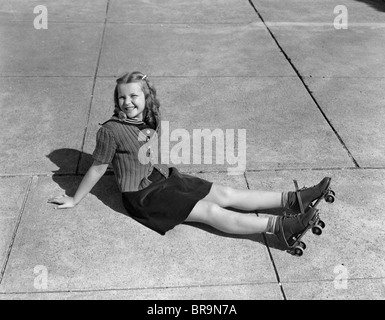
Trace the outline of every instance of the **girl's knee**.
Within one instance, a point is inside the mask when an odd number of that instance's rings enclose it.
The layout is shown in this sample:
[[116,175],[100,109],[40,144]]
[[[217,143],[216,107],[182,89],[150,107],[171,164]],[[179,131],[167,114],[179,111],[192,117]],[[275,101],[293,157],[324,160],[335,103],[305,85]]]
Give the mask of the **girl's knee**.
[[227,199],[232,197],[234,195],[235,191],[236,190],[231,187],[227,186],[222,186],[221,189],[222,196]]
[[230,206],[235,193],[235,191],[232,187],[218,185],[214,185],[213,192],[213,196],[216,200],[216,203],[223,207]]
[[214,221],[220,212],[221,208],[218,204],[214,203],[214,202],[201,200],[197,202],[197,203],[186,220],[187,221],[202,222],[207,223],[211,221]]
[[224,209],[216,203],[212,202],[208,202],[206,203],[206,207],[205,209],[207,218],[212,221],[213,220],[217,218],[219,213]]

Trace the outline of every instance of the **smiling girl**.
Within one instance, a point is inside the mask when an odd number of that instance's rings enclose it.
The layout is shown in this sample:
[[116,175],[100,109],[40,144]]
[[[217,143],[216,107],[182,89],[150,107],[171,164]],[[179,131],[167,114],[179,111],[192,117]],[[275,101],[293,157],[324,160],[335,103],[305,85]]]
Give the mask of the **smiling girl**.
[[[117,81],[114,93],[114,115],[100,127],[96,137],[96,146],[93,154],[94,162],[87,172],[73,197],[61,196],[49,199],[50,203],[58,204],[58,209],[74,207],[87,195],[107,170],[108,164],[112,163],[116,179],[121,192],[124,206],[131,217],[147,227],[163,235],[169,230],[186,221],[204,223],[224,232],[234,234],[274,233],[282,240],[287,240],[295,234],[304,231],[315,214],[315,210],[308,210],[314,200],[320,197],[330,184],[330,178],[324,178],[318,185],[300,190],[305,213],[291,216],[277,216],[269,215],[261,217],[253,213],[246,214],[227,209],[229,207],[246,211],[280,208],[290,209],[296,213],[300,212],[299,203],[296,192],[277,192],[250,190],[240,190],[218,184],[193,176],[181,173],[176,168],[150,161],[145,164],[139,160],[140,149],[151,139],[160,139],[160,105],[156,95],[156,91],[146,75],[140,72],[125,73]],[[161,148],[155,151],[149,146],[146,151],[150,160],[156,152],[160,152]]]

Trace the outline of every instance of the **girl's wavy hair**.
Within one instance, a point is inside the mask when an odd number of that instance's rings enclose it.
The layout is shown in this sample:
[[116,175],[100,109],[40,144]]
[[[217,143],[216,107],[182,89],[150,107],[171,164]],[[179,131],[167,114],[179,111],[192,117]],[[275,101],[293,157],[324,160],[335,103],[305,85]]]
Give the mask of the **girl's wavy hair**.
[[116,84],[114,92],[114,114],[118,115],[121,110],[119,106],[118,85],[122,84],[135,83],[140,83],[145,97],[145,107],[143,113],[143,120],[146,124],[151,126],[155,128],[160,122],[160,104],[157,98],[155,88],[148,79],[146,75],[140,72],[136,71],[131,73],[126,73],[121,76],[116,80]]

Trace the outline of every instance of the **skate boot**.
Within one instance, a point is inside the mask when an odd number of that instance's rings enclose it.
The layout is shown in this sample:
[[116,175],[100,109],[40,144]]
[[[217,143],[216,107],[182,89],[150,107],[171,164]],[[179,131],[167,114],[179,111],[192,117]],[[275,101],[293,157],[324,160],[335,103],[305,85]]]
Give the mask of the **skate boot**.
[[275,233],[279,240],[283,242],[288,248],[293,248],[298,242],[304,233],[311,228],[317,225],[319,221],[319,210],[315,208],[310,207],[304,214],[288,215],[280,217],[278,219],[275,231]]
[[[298,190],[296,182],[295,183],[297,190],[296,192],[288,192],[288,198],[287,209],[291,210],[295,213],[306,213],[309,207],[314,201],[324,197],[327,202],[334,202],[334,192],[329,189],[331,178],[325,177],[320,183],[312,187],[307,188],[303,188]],[[302,208],[301,208],[301,199],[302,201]],[[298,198],[300,195],[300,201]]]

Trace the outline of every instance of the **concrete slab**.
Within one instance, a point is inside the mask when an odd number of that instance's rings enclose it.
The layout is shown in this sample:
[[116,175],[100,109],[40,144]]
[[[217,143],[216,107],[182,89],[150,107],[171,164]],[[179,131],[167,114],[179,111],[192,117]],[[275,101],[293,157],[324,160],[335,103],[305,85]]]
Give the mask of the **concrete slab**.
[[[336,193],[336,200],[334,204],[320,203],[321,219],[327,224],[320,238],[310,233],[304,239],[307,245],[303,256],[298,258],[286,253],[275,237],[268,237],[268,242],[271,248],[273,258],[282,283],[290,283],[322,281],[338,281],[342,279],[355,280],[361,279],[376,280],[383,279],[385,267],[383,241],[385,234],[385,225],[382,212],[385,200],[383,196],[385,189],[385,170],[368,170],[358,169],[354,170],[318,171],[287,171],[277,172],[247,173],[247,179],[251,188],[260,189],[293,190],[292,180],[297,178],[300,187],[304,185],[310,186],[316,184],[325,176],[332,176],[332,188]],[[362,287],[357,296],[369,294],[370,288]],[[370,282],[362,282],[369,285]]]
[[[177,151],[173,150],[181,140],[171,142],[171,135],[175,135],[175,139],[181,136],[181,129],[187,130],[188,136],[184,141],[190,141],[190,156],[179,166],[187,171],[195,172],[202,171],[225,171],[232,167],[242,174],[246,158],[246,169],[251,170],[286,168],[305,168],[350,167],[355,166],[297,78],[177,78],[151,78],[157,89],[161,103],[162,119],[168,121],[170,141],[169,147],[170,157],[170,164],[176,164],[171,157]],[[96,83],[94,101],[90,117],[84,152],[89,155],[93,152],[95,145],[95,138],[99,122],[106,120],[111,116],[113,108],[112,97],[115,84],[113,79],[98,79]],[[232,164],[230,160],[231,150],[223,148],[216,151],[214,143],[205,143],[214,147],[210,153],[203,140],[201,148],[196,147],[197,152],[194,152],[194,139],[193,130],[209,129],[212,133],[218,127],[223,134],[223,140],[225,140],[226,129],[233,130],[234,139],[228,138],[230,145],[234,140],[235,156],[240,157]],[[244,149],[244,143],[241,129],[246,129],[246,153]],[[211,164],[203,158],[205,151],[210,156]],[[81,166],[82,173],[88,169],[88,163]],[[201,162],[194,160],[194,153]]]
[[[359,24],[383,23],[383,14],[385,11],[385,3],[381,0],[327,0],[323,1],[311,0],[296,0],[288,2],[282,2],[278,0],[251,0],[255,7],[262,16],[266,23],[278,27],[293,23],[326,24],[333,25],[335,19],[341,14],[341,12],[338,6],[345,6],[348,14],[348,23],[352,25]],[[307,24],[301,25],[306,28]]]
[[346,288],[344,282],[341,280],[336,281],[336,286],[334,281],[302,282],[294,282],[284,283],[283,286],[287,300],[385,300],[385,283],[384,279],[349,279],[346,283]]
[[115,0],[110,2],[108,14],[108,21],[119,22],[152,24],[157,23],[216,23],[240,23],[244,24],[258,20],[248,1],[227,0],[201,1],[174,0],[156,1],[148,1],[134,0],[129,2],[122,0]]
[[2,131],[0,142],[3,150],[0,156],[1,166],[0,175],[16,174],[49,173],[60,168],[62,173],[75,173],[78,157],[78,153],[58,152],[49,154],[59,149],[69,149],[80,150],[83,137],[92,86],[92,78],[37,78],[1,77],[0,84],[2,90],[0,94],[0,108],[3,114],[0,120]]
[[74,23],[70,24],[54,23],[49,24],[48,29],[35,29],[32,22],[1,22],[0,29],[0,43],[2,43],[0,50],[0,76],[93,76],[95,72],[100,46],[103,24],[90,24]]
[[107,4],[108,0],[90,0],[86,1],[64,0],[66,1],[51,0],[48,2],[44,2],[37,0],[0,0],[0,21],[8,21],[12,22],[17,21],[26,21],[33,25],[33,21],[41,12],[39,8],[38,13],[34,13],[34,7],[44,5],[47,9],[47,13],[48,23],[53,22],[104,22],[105,18]]
[[385,78],[351,78],[347,79],[335,78],[327,78],[323,79],[315,78],[307,78],[306,82],[312,92],[326,114],[361,167],[383,167],[385,164],[385,144],[381,142],[385,140],[385,109],[384,111],[385,99],[383,92],[385,82]]
[[[180,225],[165,235],[161,236],[139,224],[123,214],[119,194],[113,177],[107,176],[86,199],[74,209],[65,211],[54,210],[52,206],[46,203],[48,197],[65,192],[73,192],[79,182],[77,177],[54,177],[54,181],[48,177],[40,177],[36,184],[32,186],[27,208],[23,216],[8,264],[0,289],[1,293],[40,292],[40,287],[36,283],[39,274],[34,272],[36,266],[43,266],[47,272],[47,290],[51,292],[74,290],[103,290],[167,288],[173,287],[226,286],[253,285],[261,283],[276,283],[274,271],[268,253],[261,236],[246,236],[238,237],[224,234],[206,226],[196,224]],[[236,187],[247,187],[243,177],[225,177],[225,184],[230,182]],[[203,176],[217,182],[223,180],[223,174]]]
[[18,222],[23,203],[29,183],[30,179],[29,177],[2,177],[0,180],[0,248],[0,270],[3,271],[4,269],[7,257],[10,247]]
[[[286,53],[301,75],[316,77],[344,77],[348,76],[367,77],[384,77],[385,69],[382,62],[385,42],[383,16],[385,9],[385,4],[380,1],[335,0],[317,1],[296,0],[286,4],[279,1],[252,0],[254,5]],[[347,29],[335,29],[334,22],[342,23],[338,16],[341,12],[337,10],[334,14],[334,9],[340,5],[345,6],[347,10]]]
[[[142,70],[153,76],[291,76],[295,74],[275,45],[263,26],[254,24],[242,25],[217,24],[211,25],[204,25],[171,24],[157,25],[107,24],[105,39],[98,76],[116,76],[127,70]],[[116,49],[129,46],[129,51]]]
[[290,26],[280,27],[272,26],[271,29],[275,37],[296,68],[302,76],[317,77],[385,77],[385,67],[383,63],[383,53],[385,50],[385,23],[382,27],[373,29],[360,27],[352,27],[346,30],[337,30],[330,26],[309,26],[305,28],[301,26]]
[[232,285],[210,286],[185,287],[145,289],[111,290],[96,291],[54,292],[46,293],[42,292],[20,293],[0,293],[0,300],[93,300],[184,300],[282,300],[282,294],[277,283],[264,283],[262,284],[248,284]]
[[[327,225],[322,236],[318,238],[309,233],[305,240],[309,246],[300,259],[284,253],[274,237],[267,239],[287,299],[385,299],[384,231],[384,151],[382,147],[382,96],[377,88],[383,87],[384,9],[381,1],[361,0],[295,0],[288,3],[275,0],[252,0],[266,23],[362,167],[357,169],[323,118],[248,1],[214,0],[209,2],[115,0],[48,2],[48,30],[35,30],[33,8],[39,1],[0,0],[0,108],[3,112],[1,142],[2,148],[0,178],[0,263],[4,274],[0,286],[0,299],[170,299],[282,299],[270,255],[262,237],[232,237],[198,224],[183,224],[162,237],[125,216],[113,174],[106,175],[85,200],[74,210],[57,211],[45,201],[52,195],[74,192],[82,177],[73,175],[78,159],[82,157],[82,169],[90,161],[97,124],[110,116],[112,107],[113,76],[127,70],[139,69],[147,73],[157,86],[163,110],[163,118],[170,121],[170,129],[185,128],[189,133],[195,128],[247,129],[248,159],[246,176],[228,176],[224,166],[204,164],[182,168],[192,172],[217,171],[203,174],[207,179],[234,186],[273,190],[293,190],[292,179],[297,178],[301,186],[317,183],[324,175],[331,175],[338,200],[332,205],[322,204],[322,214]],[[108,2],[109,6],[104,47],[96,85],[84,153],[81,149]],[[336,30],[333,25],[336,5],[345,5],[348,10],[348,30]],[[31,190],[16,233],[15,229],[27,190]],[[15,240],[5,267],[5,262],[13,235]],[[338,288],[339,282],[345,275],[347,287]],[[40,286],[46,270],[47,287]],[[57,170],[52,178],[44,175]]]

